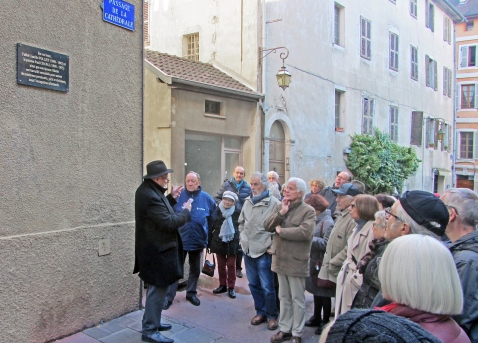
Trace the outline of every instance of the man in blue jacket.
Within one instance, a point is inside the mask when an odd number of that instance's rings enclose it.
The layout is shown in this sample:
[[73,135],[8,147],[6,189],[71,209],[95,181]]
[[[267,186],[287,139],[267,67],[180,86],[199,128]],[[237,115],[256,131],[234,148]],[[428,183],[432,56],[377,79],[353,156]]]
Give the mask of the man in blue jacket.
[[[235,212],[240,213],[242,209],[244,202],[246,198],[252,195],[252,190],[250,185],[244,180],[245,174],[245,169],[241,166],[236,166],[231,179],[226,179],[223,183],[221,187],[214,198],[217,205],[221,202],[224,191],[230,191],[234,193],[238,196],[238,200],[235,204]],[[236,255],[236,277],[243,278],[242,267],[242,263],[243,253],[241,248]]]
[[[182,212],[185,205],[189,202],[191,203],[191,221],[187,223],[179,229],[183,244],[184,258],[188,255],[190,268],[186,292],[186,299],[196,306],[200,306],[200,301],[197,296],[197,285],[201,270],[201,263],[203,250],[207,247],[208,229],[213,223],[215,218],[215,209],[216,205],[214,199],[207,193],[201,190],[200,182],[200,177],[198,173],[191,171],[186,175],[185,188],[177,200],[177,204],[175,209],[177,213]],[[171,305],[177,291],[178,281],[169,286],[163,309],[168,309]]]

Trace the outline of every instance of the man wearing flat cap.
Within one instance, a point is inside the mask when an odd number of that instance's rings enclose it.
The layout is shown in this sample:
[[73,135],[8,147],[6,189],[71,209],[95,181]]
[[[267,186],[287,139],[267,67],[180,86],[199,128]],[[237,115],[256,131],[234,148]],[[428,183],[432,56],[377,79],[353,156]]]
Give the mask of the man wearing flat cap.
[[158,160],[149,163],[146,167],[148,173],[143,177],[144,181],[138,188],[135,195],[135,219],[136,223],[135,236],[135,264],[133,273],[139,273],[139,277],[148,285],[145,308],[142,324],[142,341],[148,342],[171,343],[175,340],[163,336],[160,332],[172,329],[170,324],[161,324],[161,314],[168,286],[183,277],[183,269],[184,259],[181,238],[178,229],[190,220],[191,202],[185,203],[184,208],[179,214],[172,210],[184,186],[171,187],[171,193],[166,196],[164,194],[167,190],[169,181],[168,174],[174,171],[167,168],[163,161]]

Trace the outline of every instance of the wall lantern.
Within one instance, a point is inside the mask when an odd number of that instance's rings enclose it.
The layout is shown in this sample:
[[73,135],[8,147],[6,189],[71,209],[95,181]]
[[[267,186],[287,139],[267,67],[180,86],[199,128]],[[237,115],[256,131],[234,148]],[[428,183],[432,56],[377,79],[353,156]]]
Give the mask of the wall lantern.
[[268,52],[263,56],[260,58],[262,59],[268,55],[273,52],[274,54],[279,49],[283,49],[287,50],[279,55],[283,62],[283,65],[279,71],[276,75],[277,80],[279,87],[280,87],[284,90],[289,87],[291,80],[291,74],[286,70],[285,65],[285,60],[288,56],[289,55],[289,51],[287,48],[283,47],[275,47],[277,48],[268,49],[264,49],[260,51],[263,52]]

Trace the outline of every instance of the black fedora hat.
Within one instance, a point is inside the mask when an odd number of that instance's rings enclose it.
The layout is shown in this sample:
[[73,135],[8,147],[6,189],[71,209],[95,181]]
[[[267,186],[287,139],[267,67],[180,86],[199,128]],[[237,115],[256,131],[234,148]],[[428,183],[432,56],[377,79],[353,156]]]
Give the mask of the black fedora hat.
[[151,179],[156,178],[164,174],[175,172],[171,169],[167,169],[166,165],[165,164],[162,160],[156,160],[158,161],[153,161],[147,164],[146,168],[147,170],[147,174],[142,177],[145,179]]

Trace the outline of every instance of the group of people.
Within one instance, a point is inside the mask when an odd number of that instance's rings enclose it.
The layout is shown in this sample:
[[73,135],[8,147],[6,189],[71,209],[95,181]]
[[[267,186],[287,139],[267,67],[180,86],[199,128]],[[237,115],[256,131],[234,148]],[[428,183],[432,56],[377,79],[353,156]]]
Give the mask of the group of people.
[[[182,278],[184,260],[188,255],[190,268],[185,298],[195,306],[201,305],[197,295],[197,286],[204,248],[217,255],[219,286],[213,290],[214,294],[225,293],[234,300],[236,277],[243,277],[241,268],[243,259],[255,310],[251,325],[266,323],[269,330],[278,330],[269,340],[274,343],[290,340],[294,343],[301,343],[304,326],[315,327],[323,342],[352,342],[367,341],[356,337],[366,337],[368,328],[374,337],[381,326],[387,338],[393,327],[407,328],[416,336],[418,331],[431,342],[478,342],[478,235],[476,228],[478,217],[478,194],[466,189],[450,189],[439,198],[429,192],[413,191],[404,193],[398,200],[388,195],[366,195],[364,184],[345,171],[338,174],[333,185],[328,187],[322,179],[312,179],[308,194],[306,181],[292,177],[281,187],[277,173],[273,171],[266,174],[255,171],[246,182],[244,168],[237,165],[231,179],[225,180],[214,198],[201,189],[199,173],[187,172],[184,186],[172,187],[167,197],[170,170],[161,160],[147,164],[147,174],[136,192],[135,204],[136,222],[135,271],[148,286],[142,328],[142,340],[148,342],[174,342],[160,333],[172,327],[161,323],[161,312],[171,306],[176,293],[178,280]],[[306,321],[305,290],[313,294],[314,314]],[[370,325],[374,318],[383,318],[383,322],[396,320],[397,325]],[[329,324],[335,296],[335,322]],[[396,337],[408,337],[402,333]]]

